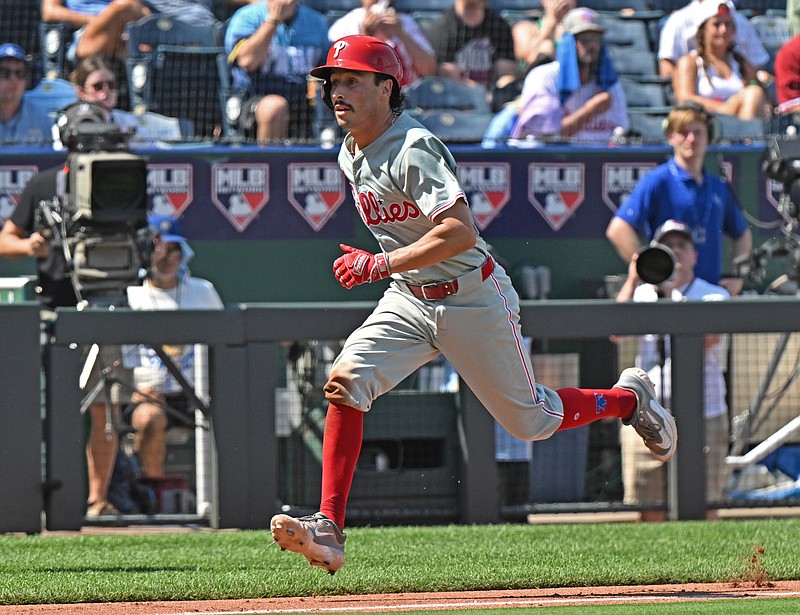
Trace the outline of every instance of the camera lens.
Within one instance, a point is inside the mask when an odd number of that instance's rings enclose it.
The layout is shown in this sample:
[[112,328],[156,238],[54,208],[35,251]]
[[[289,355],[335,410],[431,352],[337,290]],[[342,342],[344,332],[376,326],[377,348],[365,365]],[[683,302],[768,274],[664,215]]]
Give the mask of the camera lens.
[[658,285],[670,278],[673,272],[675,264],[675,258],[673,252],[667,247],[661,244],[653,244],[642,249],[639,253],[636,263],[637,275],[646,283]]

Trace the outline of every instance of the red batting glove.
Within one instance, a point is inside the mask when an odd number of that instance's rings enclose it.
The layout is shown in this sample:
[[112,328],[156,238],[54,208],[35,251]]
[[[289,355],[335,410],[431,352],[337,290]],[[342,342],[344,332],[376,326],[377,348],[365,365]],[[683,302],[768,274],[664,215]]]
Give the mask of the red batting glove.
[[339,244],[341,249],[345,254],[336,259],[333,264],[333,272],[338,282],[344,287],[349,289],[357,285],[374,282],[389,277],[390,273],[387,256],[383,253],[373,254],[366,251],[343,244]]

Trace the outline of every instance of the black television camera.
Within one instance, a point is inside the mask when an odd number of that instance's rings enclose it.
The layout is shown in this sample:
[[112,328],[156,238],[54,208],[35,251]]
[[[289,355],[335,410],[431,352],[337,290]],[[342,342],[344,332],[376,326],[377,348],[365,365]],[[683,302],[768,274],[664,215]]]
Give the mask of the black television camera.
[[120,130],[116,125],[96,120],[105,118],[97,109],[84,110],[85,119],[76,121],[76,112],[70,117],[71,106],[59,121],[60,136],[69,151],[65,167],[57,178],[56,199],[40,202],[38,212],[39,226],[49,230],[53,248],[62,250],[70,276],[81,306],[96,305],[112,307],[126,305],[126,287],[143,281],[149,266],[153,248],[153,238],[147,226],[147,160],[126,150],[130,134]]
[[769,285],[768,291],[784,294],[796,294],[800,280],[800,237],[796,232],[800,224],[800,138],[770,137],[763,168],[769,178],[781,184],[782,188],[777,211],[779,219],[773,226],[780,229],[781,235],[769,239],[735,263],[738,275],[754,282],[762,282],[766,275],[768,260],[775,258],[786,258],[788,262],[789,272],[781,275]]

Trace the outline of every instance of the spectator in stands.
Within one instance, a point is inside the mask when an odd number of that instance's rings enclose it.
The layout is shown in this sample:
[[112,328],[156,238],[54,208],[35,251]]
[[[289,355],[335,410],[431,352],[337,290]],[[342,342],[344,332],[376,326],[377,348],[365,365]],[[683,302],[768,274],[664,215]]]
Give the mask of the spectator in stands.
[[[653,302],[661,298],[677,301],[693,300],[702,301],[715,301],[729,299],[728,290],[695,276],[694,267],[697,261],[697,253],[690,228],[682,222],[667,220],[655,233],[654,240],[673,251],[675,261],[673,274],[668,280],[657,286],[643,283],[638,275],[636,266],[637,254],[631,260],[627,278],[616,299],[620,302],[634,301]],[[727,476],[725,461],[729,444],[729,433],[724,372],[726,361],[727,337],[716,334],[705,336],[704,386],[705,447],[707,484],[707,501],[716,502],[722,497]],[[621,457],[625,504],[644,506],[663,505],[665,498],[666,468],[654,458],[633,429],[622,426],[620,432]],[[654,384],[659,402],[666,407],[671,407],[671,363],[669,338],[650,334],[639,337],[636,359],[636,366],[646,371]],[[645,510],[641,512],[641,521],[663,521],[667,518],[663,510]],[[716,511],[709,510],[708,518],[716,518]]]
[[16,143],[41,144],[49,142],[51,120],[48,113],[23,97],[31,78],[31,59],[20,46],[13,43],[2,43],[0,47],[0,143]]
[[439,63],[439,75],[471,83],[478,83],[486,87],[492,95],[513,83],[517,76],[517,63],[515,59],[512,33],[509,24],[495,11],[487,7],[487,0],[454,0],[454,7],[444,12],[431,26],[428,35]]
[[[79,61],[75,69],[70,75],[70,80],[75,86],[77,95],[79,100],[97,104],[107,111],[109,120],[124,130],[134,132],[129,143],[132,146],[150,145],[159,140],[173,140],[181,138],[179,120],[152,113],[137,115],[117,108],[118,94],[117,80],[111,64],[100,55],[87,57]],[[54,139],[57,150],[61,145],[58,139],[58,127],[54,126]]]
[[723,234],[731,239],[731,263],[749,254],[752,247],[752,235],[739,205],[726,182],[703,169],[713,124],[712,117],[703,107],[694,103],[684,103],[673,108],[668,115],[665,132],[668,142],[673,149],[673,158],[646,174],[636,185],[610,222],[605,233],[625,263],[629,263],[645,242],[650,243],[658,226],[671,219],[685,223],[691,228],[693,239],[698,255],[695,274],[711,283],[723,285],[732,296],[741,292],[742,280],[738,278],[722,279]]
[[[166,432],[169,427],[175,425],[194,426],[195,421],[187,395],[150,346],[125,347],[126,364],[132,364],[136,390],[133,395],[129,418],[134,431],[134,446],[143,474],[148,477],[163,476],[166,456]],[[150,215],[147,221],[156,236],[149,276],[142,285],[127,287],[128,304],[135,310],[223,309],[224,305],[212,283],[206,280],[190,276],[187,267],[193,253],[181,231],[177,219],[162,215]],[[189,384],[194,382],[195,346],[189,345],[165,347],[168,355]]]
[[795,36],[800,35],[800,2],[797,0],[787,0],[786,5],[786,14],[790,35]]
[[397,51],[403,65],[403,77],[401,87],[407,86],[420,77],[436,73],[437,67],[436,57],[431,46],[415,19],[407,14],[398,13],[392,5],[394,0],[362,0],[362,6],[352,10],[334,22],[328,31],[328,38],[333,41],[348,35],[366,34],[388,43]]
[[139,0],[41,0],[42,21],[47,22],[64,22],[76,30],[67,55],[70,62],[92,55],[100,54],[109,57],[125,57],[125,48],[122,36],[126,24],[150,14],[149,8]]
[[525,79],[521,97],[519,115],[510,136],[515,139],[544,136],[570,138],[577,142],[608,143],[616,127],[628,128],[627,106],[624,92],[606,50],[603,40],[604,29],[598,13],[588,8],[578,8],[568,12],[563,21],[564,34],[558,46],[556,61],[542,65],[532,70]]
[[681,57],[673,77],[673,86],[676,102],[692,101],[701,105],[713,113],[736,116],[742,119],[767,118],[771,113],[764,91],[756,76],[756,71],[734,48],[735,18],[736,12],[731,0],[707,0],[695,6],[698,26],[696,35],[697,49]]
[[[688,5],[670,14],[660,30],[658,51],[659,73],[662,77],[672,78],[679,59],[697,47],[696,35],[701,15],[698,9],[703,2],[720,4],[719,0],[691,0]],[[737,49],[748,64],[758,69],[766,65],[770,58],[755,29],[746,16],[735,11],[735,41]],[[763,81],[768,80],[768,75],[764,72],[758,76]]]
[[306,139],[311,138],[317,100],[309,91],[307,76],[310,70],[322,62],[330,45],[327,33],[329,25],[322,14],[299,3],[299,0],[270,0],[248,4],[237,10],[232,17],[226,30],[225,45],[231,66],[234,87],[244,91],[252,98],[244,106],[242,124],[249,127],[255,124],[255,135],[259,144],[292,138]]
[[575,7],[575,0],[540,0],[545,14],[535,21],[524,19],[517,21],[512,27],[512,33],[514,41],[514,54],[526,71],[540,65],[554,60],[556,55],[556,47],[563,33],[562,21],[566,14]]
[[789,114],[800,113],[800,35],[795,35],[780,48],[775,59],[774,66],[777,100],[779,104],[776,110],[781,114]]
[[111,58],[124,58],[126,54],[125,43],[122,36],[126,25],[152,13],[163,13],[190,23],[204,25],[213,25],[219,23],[214,13],[215,0],[41,0],[42,21],[47,22],[64,22],[76,29],[67,57],[73,63],[79,59],[94,55],[101,55]]

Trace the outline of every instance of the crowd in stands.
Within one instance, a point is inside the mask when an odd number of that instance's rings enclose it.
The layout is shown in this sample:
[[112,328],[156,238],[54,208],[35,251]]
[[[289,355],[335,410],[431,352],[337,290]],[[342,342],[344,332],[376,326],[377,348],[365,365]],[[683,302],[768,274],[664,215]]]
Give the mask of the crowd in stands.
[[[457,82],[479,92],[487,101],[470,126],[442,138],[494,147],[545,142],[608,143],[621,132],[642,142],[663,141],[663,135],[640,131],[638,116],[662,116],[676,103],[694,101],[712,113],[749,122],[737,137],[761,138],[792,122],[800,104],[800,82],[792,1],[688,0],[684,6],[634,0],[624,9],[596,0],[532,0],[530,8],[510,0],[453,0],[444,3],[409,0],[352,0],[352,4],[314,0],[40,0],[37,22],[25,22],[25,10],[15,25],[13,8],[5,8],[0,46],[0,140],[41,144],[50,137],[41,125],[52,122],[56,109],[27,94],[45,74],[45,64],[56,55],[53,41],[60,42],[63,60],[44,79],[73,82],[75,98],[105,104],[119,124],[142,133],[141,144],[159,138],[146,132],[155,123],[168,139],[190,138],[270,144],[318,142],[325,131],[339,131],[330,112],[321,102],[319,84],[308,77],[309,70],[320,63],[332,41],[349,34],[365,33],[386,41],[396,49],[404,67],[403,89],[427,80],[442,93],[440,107],[407,104],[407,110],[435,132],[440,113],[451,113],[462,122],[467,103],[448,102],[447,90]],[[179,24],[195,28],[203,43],[166,35],[161,43],[180,47],[182,39],[190,55],[207,54],[213,73],[198,75],[208,91],[183,88],[188,97],[207,100],[213,121],[186,116],[170,125],[166,105],[158,106],[156,71],[173,58],[158,45],[133,45],[135,27],[154,14]],[[642,106],[637,93],[654,90],[663,104]],[[100,72],[89,82],[84,62],[90,62]],[[49,39],[54,25],[63,29],[61,39]],[[148,112],[157,116],[156,121],[136,120]]]

